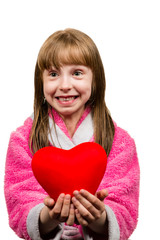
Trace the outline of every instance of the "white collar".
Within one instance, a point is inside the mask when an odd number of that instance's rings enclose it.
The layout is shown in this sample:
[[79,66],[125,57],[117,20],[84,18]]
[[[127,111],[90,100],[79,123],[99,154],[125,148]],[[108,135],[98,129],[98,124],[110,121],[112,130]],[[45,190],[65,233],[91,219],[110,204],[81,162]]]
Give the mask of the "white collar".
[[54,124],[52,119],[50,117],[49,120],[49,125],[51,130],[51,134],[48,135],[48,136],[50,143],[56,147],[68,150],[69,149],[70,149],[81,143],[90,141],[90,140],[93,136],[93,125],[92,116],[90,112],[83,121],[75,132],[71,140],[60,128],[56,123]]

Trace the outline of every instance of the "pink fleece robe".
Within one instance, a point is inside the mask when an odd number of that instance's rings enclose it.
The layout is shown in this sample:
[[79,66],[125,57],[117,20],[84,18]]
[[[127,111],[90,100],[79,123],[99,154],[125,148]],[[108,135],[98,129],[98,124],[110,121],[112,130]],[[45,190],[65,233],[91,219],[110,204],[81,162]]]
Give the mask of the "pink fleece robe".
[[[109,192],[108,196],[105,200],[105,204],[112,209],[116,217],[120,231],[120,240],[126,240],[131,235],[137,224],[138,214],[139,186],[139,167],[134,140],[130,137],[128,133],[120,128],[115,123],[115,135],[111,151],[108,157],[107,168],[98,190],[107,188]],[[14,230],[19,237],[29,240],[31,239],[28,234],[26,225],[27,217],[31,209],[40,203],[42,203],[47,194],[37,182],[33,174],[31,167],[32,154],[29,149],[28,141],[33,120],[29,117],[24,123],[24,125],[20,127],[14,132],[11,135],[9,143],[6,162],[5,179],[5,197],[8,210],[10,227]],[[62,119],[57,116],[55,120],[56,124],[68,135],[68,134]],[[87,115],[86,111],[79,122],[79,126]]]

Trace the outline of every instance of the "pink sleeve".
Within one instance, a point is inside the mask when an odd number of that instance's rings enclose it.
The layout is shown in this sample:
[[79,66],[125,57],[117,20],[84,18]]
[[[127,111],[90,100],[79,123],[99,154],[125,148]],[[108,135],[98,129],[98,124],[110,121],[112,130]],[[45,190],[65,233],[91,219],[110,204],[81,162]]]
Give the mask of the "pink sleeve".
[[5,175],[5,195],[9,218],[10,227],[14,230],[19,237],[26,239],[30,239],[30,238],[27,232],[26,222],[29,211],[36,205],[43,202],[43,198],[47,195],[37,182],[33,175],[32,171],[31,166],[32,155],[29,149],[28,143],[30,130],[32,125],[32,120],[33,119],[29,118],[25,121],[24,125],[11,134],[7,153]]
[[111,208],[116,216],[120,231],[120,240],[124,240],[128,239],[136,227],[137,223],[138,216],[139,194],[139,180],[140,174],[138,161],[135,144],[133,139],[129,136],[127,132],[126,132],[120,128],[116,127],[116,130],[114,140],[110,154],[108,158],[108,162],[106,171],[101,183],[99,189],[107,188],[109,192],[108,196],[105,200],[105,204]]

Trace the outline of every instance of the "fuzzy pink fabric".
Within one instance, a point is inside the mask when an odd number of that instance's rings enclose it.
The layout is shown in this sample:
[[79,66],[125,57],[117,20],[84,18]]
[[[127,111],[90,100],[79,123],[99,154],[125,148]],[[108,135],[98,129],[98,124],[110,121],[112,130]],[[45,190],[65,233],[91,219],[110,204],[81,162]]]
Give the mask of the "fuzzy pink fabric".
[[106,171],[98,190],[103,189],[108,189],[109,193],[108,197],[104,201],[106,205],[107,205],[112,209],[116,216],[120,229],[120,240],[127,240],[132,233],[136,227],[138,218],[139,193],[139,183],[140,173],[135,144],[133,139],[128,135],[128,133],[115,125],[115,134],[113,143],[111,151],[108,158],[107,167]]
[[[113,145],[108,160],[106,171],[99,188],[100,189],[108,188],[109,194],[104,203],[109,206],[115,213],[120,229],[120,240],[126,240],[131,235],[137,224],[138,212],[139,186],[139,167],[134,140],[128,135],[128,133],[115,125],[115,135]],[[26,221],[29,211],[35,206],[40,203],[42,203],[47,194],[36,181],[31,168],[32,155],[29,149],[28,143],[30,130],[32,125],[32,119],[28,118],[25,122],[24,125],[11,134],[6,160],[5,181],[5,197],[8,210],[10,227],[14,230],[19,237],[29,240],[31,240],[27,232]],[[56,122],[62,129],[61,121],[56,120]]]

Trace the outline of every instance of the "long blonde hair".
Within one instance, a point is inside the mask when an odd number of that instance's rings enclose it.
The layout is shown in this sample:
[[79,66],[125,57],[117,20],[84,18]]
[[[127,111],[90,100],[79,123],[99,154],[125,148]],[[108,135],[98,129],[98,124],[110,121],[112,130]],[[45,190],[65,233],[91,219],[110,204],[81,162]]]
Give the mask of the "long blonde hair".
[[35,86],[34,103],[34,118],[32,127],[30,135],[30,150],[34,153],[41,148],[49,145],[48,135],[49,125],[49,120],[48,111],[52,108],[48,103],[44,103],[43,84],[42,74],[45,69],[48,69],[52,66],[56,67],[57,69],[64,64],[73,64],[84,65],[91,68],[93,74],[92,89],[90,98],[86,104],[86,106],[90,106],[92,110],[93,119],[94,127],[94,134],[95,142],[99,143],[105,150],[108,156],[111,149],[115,131],[113,122],[110,113],[106,106],[105,101],[105,75],[103,66],[99,52],[95,44],[91,38],[87,35],[79,30],[71,29],[67,29],[60,31],[58,31],[53,34],[45,41],[40,50],[38,56],[35,69],[35,75],[34,82]]

